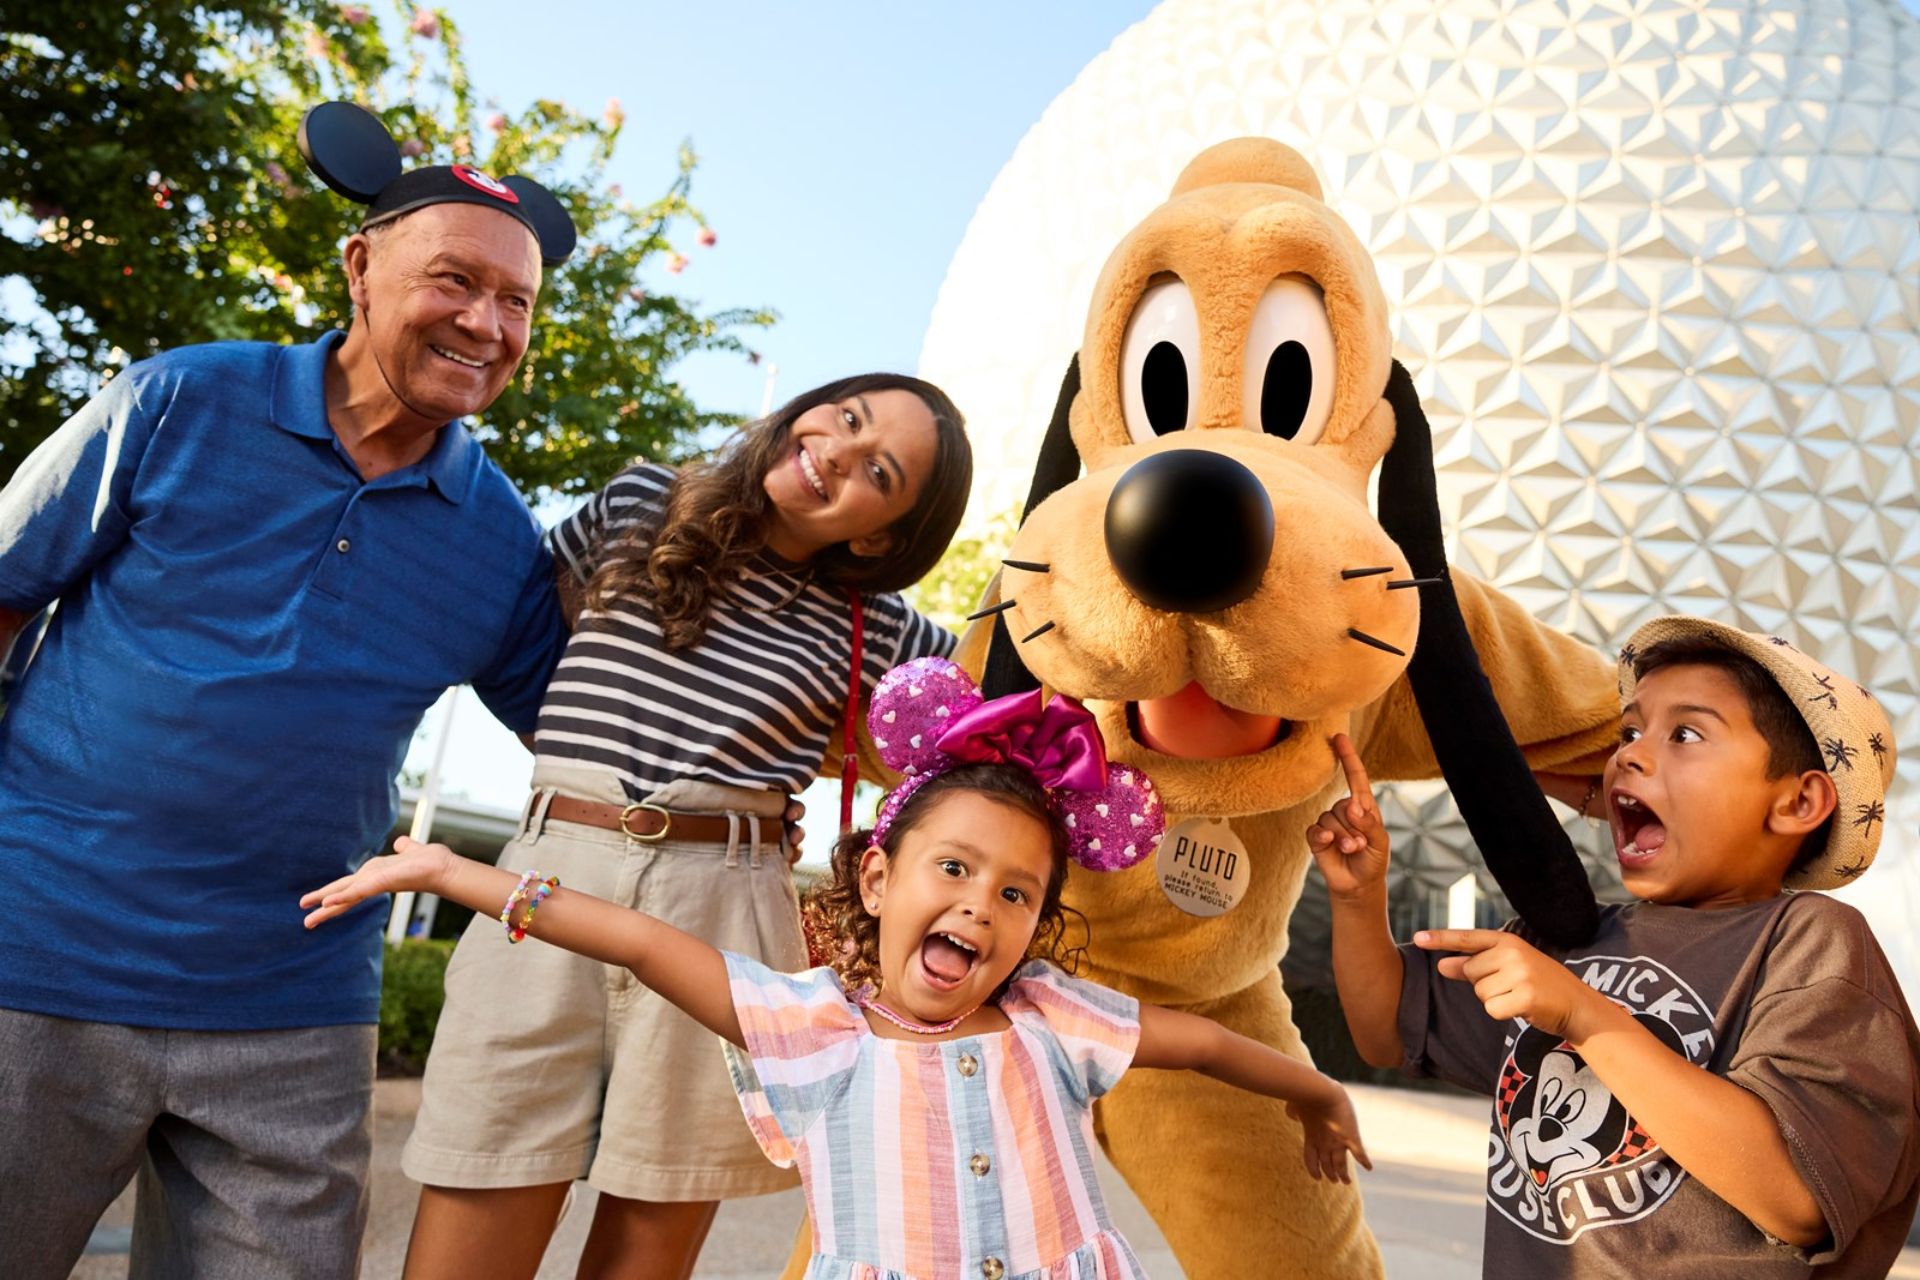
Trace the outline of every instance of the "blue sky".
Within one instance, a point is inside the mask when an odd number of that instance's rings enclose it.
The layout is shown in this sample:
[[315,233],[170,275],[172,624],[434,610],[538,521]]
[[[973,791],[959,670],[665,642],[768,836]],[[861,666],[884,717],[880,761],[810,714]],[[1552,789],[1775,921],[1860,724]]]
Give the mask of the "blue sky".
[[[913,371],[942,277],[974,210],[1028,128],[1089,61],[1153,7],[1150,0],[1059,0],[935,5],[898,3],[635,5],[449,0],[475,84],[509,115],[545,95],[597,114],[608,97],[619,97],[627,119],[611,176],[635,199],[650,197],[672,180],[676,147],[689,138],[702,158],[692,194],[719,238],[711,250],[684,242],[690,266],[678,277],[659,270],[645,284],[696,299],[703,307],[770,306],[782,316],[777,327],[753,337],[766,362],[757,368],[734,356],[700,356],[680,371],[700,403],[751,414],[761,405],[768,365],[776,366],[780,399],[841,374],[875,368]],[[461,702],[445,767],[445,786],[479,801],[516,809],[527,785],[528,755],[470,696]],[[409,765],[424,768],[445,707],[429,713]],[[833,821],[808,826],[810,851],[823,855]],[[808,798],[816,810],[830,810],[834,795],[826,790]]]
[[[474,81],[508,113],[548,94],[596,113],[608,97],[619,97],[628,117],[612,175],[634,199],[651,196],[670,182],[677,144],[690,138],[702,159],[692,193],[719,237],[711,250],[686,242],[687,270],[647,282],[710,306],[768,305],[782,321],[754,342],[778,371],[780,398],[842,374],[870,368],[913,369],[945,268],[976,206],[1026,130],[1090,60],[1153,7],[1149,0],[1061,0],[934,5],[902,3],[523,4],[492,0],[451,0],[447,8],[461,30]],[[701,403],[753,413],[759,409],[766,373],[728,355],[688,361],[682,375]]]

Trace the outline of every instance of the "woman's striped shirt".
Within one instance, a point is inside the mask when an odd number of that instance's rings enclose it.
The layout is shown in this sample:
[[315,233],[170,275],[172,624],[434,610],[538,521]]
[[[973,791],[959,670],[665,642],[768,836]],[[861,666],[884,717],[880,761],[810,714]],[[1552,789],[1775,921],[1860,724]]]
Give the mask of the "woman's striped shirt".
[[[807,581],[763,552],[715,598],[706,636],[691,648],[669,652],[649,602],[623,598],[604,611],[584,610],[542,704],[536,739],[537,756],[607,768],[620,776],[630,797],[638,802],[676,778],[796,793],[813,780],[845,710],[851,658],[851,606],[843,590]],[[638,523],[658,521],[674,472],[658,464],[640,464],[621,473],[549,535],[553,550],[583,584],[590,578],[605,549],[627,536]],[[863,692],[868,694],[887,669],[911,658],[950,654],[955,638],[893,593],[864,594]]]

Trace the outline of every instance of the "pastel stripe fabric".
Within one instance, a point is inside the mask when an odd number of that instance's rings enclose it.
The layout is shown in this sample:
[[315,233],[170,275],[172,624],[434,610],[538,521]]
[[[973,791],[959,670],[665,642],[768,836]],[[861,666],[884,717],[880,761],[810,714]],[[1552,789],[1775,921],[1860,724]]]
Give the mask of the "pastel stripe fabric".
[[932,1043],[886,1039],[874,1035],[829,968],[782,975],[746,957],[727,954],[731,990],[747,1049],[725,1046],[730,1072],[749,1125],[770,1160],[800,1169],[816,1243],[807,1280],[1138,1280],[1145,1276],[1126,1241],[1112,1228],[1093,1173],[1091,1103],[1114,1085],[1130,1063],[1138,1040],[1138,1004],[1131,998],[1032,960],[1018,971],[1000,1005],[1013,1024],[1006,1031]]

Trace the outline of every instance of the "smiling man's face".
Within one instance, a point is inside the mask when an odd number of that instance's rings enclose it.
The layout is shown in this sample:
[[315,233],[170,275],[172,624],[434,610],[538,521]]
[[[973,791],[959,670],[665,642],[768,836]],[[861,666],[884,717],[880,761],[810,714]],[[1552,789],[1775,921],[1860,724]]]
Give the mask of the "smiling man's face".
[[386,384],[408,409],[437,423],[481,412],[500,394],[528,348],[532,309],[542,277],[537,245],[530,231],[513,217],[476,205],[448,202],[413,211],[385,230],[376,228],[359,253],[349,241],[348,266],[350,291]]

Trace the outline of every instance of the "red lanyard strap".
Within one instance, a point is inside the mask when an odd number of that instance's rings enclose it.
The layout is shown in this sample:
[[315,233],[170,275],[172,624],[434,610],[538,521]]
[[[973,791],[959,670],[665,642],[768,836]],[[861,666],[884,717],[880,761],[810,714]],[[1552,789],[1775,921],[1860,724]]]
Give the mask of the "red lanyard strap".
[[843,721],[843,751],[840,817],[840,828],[843,833],[851,828],[854,794],[858,773],[856,724],[862,685],[864,614],[860,592],[849,587],[852,620],[849,688]]

